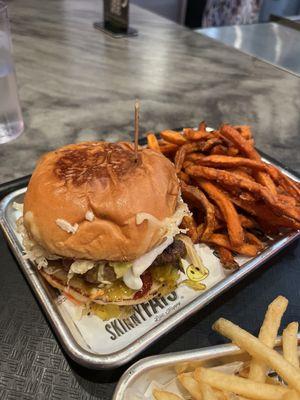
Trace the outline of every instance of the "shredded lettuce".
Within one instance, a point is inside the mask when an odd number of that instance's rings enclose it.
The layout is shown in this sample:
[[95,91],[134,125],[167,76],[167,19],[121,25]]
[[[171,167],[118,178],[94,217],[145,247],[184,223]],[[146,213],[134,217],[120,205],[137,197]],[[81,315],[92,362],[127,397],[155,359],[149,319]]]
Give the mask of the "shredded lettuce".
[[162,233],[166,237],[173,237],[180,233],[184,233],[187,231],[178,227],[181,223],[184,216],[191,215],[187,205],[186,205],[180,197],[178,201],[177,207],[174,214],[170,217],[165,218],[161,221],[152,215],[148,213],[141,212],[136,215],[136,221],[137,225],[141,224],[143,221],[148,220],[150,225],[157,225],[160,229]]

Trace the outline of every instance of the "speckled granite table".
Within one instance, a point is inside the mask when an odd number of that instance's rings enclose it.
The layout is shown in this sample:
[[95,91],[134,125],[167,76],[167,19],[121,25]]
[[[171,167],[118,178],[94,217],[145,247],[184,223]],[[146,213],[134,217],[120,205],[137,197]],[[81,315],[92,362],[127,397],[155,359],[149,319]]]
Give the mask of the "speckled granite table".
[[[132,25],[138,28],[140,33],[137,38],[114,40],[93,29],[92,22],[100,18],[101,3],[95,0],[10,0],[9,5],[11,14],[16,65],[26,129],[24,135],[14,142],[0,146],[0,183],[32,172],[37,156],[48,150],[69,142],[101,138],[109,140],[125,139],[131,136],[133,100],[136,96],[142,99],[141,132],[185,125],[193,125],[204,118],[214,127],[222,121],[251,124],[255,128],[257,147],[300,172],[299,144],[300,118],[300,82],[298,78],[187,30],[151,13],[132,6]],[[0,399],[95,399],[110,400],[116,382],[124,368],[103,372],[93,372],[77,366],[64,353],[57,342],[4,240],[0,236]],[[213,321],[222,314],[256,333],[266,306],[277,294],[282,293],[291,299],[285,322],[300,318],[299,290],[300,276],[297,263],[300,253],[299,245],[295,244],[284,253],[192,318],[150,348],[142,356],[218,344],[223,340],[209,329]]]

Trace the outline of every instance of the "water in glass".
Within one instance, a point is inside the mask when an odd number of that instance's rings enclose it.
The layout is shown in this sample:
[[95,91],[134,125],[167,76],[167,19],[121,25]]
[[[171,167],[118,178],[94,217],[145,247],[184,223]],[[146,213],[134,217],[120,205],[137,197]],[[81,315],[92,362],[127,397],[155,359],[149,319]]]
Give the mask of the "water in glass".
[[0,143],[5,143],[19,136],[23,130],[23,121],[19,103],[17,87],[13,61],[11,51],[11,43],[8,22],[1,13],[1,0],[0,2]]

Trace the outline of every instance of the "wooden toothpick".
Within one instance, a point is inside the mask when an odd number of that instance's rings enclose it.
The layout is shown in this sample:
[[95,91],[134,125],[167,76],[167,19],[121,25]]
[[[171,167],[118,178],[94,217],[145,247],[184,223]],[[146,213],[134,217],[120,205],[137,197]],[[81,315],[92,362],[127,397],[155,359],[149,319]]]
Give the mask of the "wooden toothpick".
[[134,129],[135,133],[134,134],[134,138],[135,140],[134,142],[135,158],[136,163],[138,159],[138,148],[139,130],[139,114],[140,104],[138,99],[136,99],[135,102],[135,114]]

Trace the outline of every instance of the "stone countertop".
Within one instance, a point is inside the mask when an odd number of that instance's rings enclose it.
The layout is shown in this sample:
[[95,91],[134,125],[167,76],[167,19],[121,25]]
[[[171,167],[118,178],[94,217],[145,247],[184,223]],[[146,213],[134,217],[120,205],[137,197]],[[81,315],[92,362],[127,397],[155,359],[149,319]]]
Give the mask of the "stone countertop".
[[94,29],[93,21],[101,19],[102,3],[96,0],[51,0],[10,0],[9,5],[12,24],[14,54],[21,102],[25,123],[25,133],[13,142],[0,145],[0,183],[31,173],[38,158],[42,153],[68,143],[86,140],[103,139],[111,141],[132,138],[133,114],[133,104],[136,97],[141,98],[141,132],[183,126],[192,126],[204,119],[213,127],[225,121],[237,124],[249,124],[253,126],[257,147],[299,172],[300,168],[299,146],[300,116],[300,79],[294,76],[193,32],[163,18],[135,6],[131,6],[131,25],[139,29],[139,37],[133,38],[113,39]]

